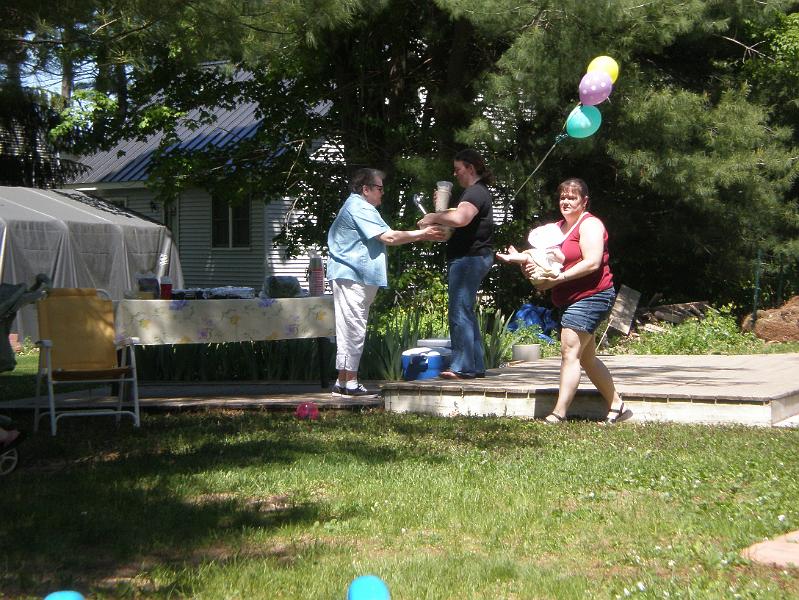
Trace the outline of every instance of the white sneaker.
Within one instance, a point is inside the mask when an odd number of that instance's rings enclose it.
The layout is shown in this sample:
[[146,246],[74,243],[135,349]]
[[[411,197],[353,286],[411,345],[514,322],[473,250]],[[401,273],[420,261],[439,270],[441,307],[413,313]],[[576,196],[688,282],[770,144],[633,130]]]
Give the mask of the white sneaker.
[[370,391],[365,388],[362,384],[358,384],[356,388],[345,387],[343,391],[345,396],[354,397],[377,397],[379,394],[379,392]]

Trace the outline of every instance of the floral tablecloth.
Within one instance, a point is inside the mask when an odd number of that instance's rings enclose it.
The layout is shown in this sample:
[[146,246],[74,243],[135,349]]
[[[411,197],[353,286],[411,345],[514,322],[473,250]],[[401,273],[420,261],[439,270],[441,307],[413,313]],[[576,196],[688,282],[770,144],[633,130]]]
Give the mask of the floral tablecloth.
[[116,323],[117,333],[122,336],[139,338],[141,344],[148,345],[198,343],[213,343],[304,338],[331,337],[335,335],[335,326],[333,300],[331,295],[310,297],[279,299],[154,300],[120,300],[116,308]]

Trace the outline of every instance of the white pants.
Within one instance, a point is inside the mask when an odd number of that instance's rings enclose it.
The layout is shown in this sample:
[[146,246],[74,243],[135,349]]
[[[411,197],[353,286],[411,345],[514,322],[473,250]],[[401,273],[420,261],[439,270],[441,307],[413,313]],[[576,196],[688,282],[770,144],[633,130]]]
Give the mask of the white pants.
[[334,302],[336,334],[336,369],[357,372],[364,348],[369,311],[379,287],[371,285],[366,285],[345,279],[336,279],[331,281]]

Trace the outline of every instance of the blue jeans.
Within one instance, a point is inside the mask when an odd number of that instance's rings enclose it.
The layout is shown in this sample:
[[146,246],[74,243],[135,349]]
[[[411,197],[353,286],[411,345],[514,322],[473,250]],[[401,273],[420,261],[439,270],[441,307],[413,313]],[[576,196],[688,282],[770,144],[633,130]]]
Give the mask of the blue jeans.
[[481,256],[465,256],[451,260],[448,264],[448,316],[452,354],[451,371],[466,374],[484,373],[485,369],[482,336],[475,311],[476,294],[493,263],[493,253]]

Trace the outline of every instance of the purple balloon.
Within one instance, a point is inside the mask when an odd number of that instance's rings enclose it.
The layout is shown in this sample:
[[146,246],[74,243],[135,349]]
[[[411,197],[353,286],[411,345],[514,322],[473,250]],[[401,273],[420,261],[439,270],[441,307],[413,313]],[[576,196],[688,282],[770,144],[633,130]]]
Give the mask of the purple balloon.
[[603,71],[592,71],[585,74],[579,85],[579,92],[580,100],[583,105],[592,106],[600,103],[608,98],[613,88],[611,78],[609,74]]

